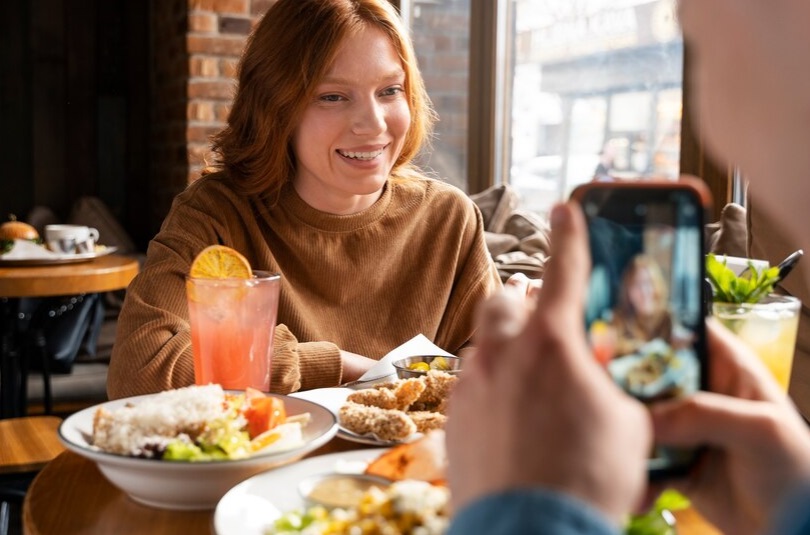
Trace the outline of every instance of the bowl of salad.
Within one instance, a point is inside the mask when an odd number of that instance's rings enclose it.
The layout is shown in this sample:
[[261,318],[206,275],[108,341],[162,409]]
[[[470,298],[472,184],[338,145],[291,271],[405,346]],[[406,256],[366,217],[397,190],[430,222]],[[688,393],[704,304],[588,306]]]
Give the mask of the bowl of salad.
[[106,478],[138,503],[163,509],[190,510],[213,509],[221,497],[234,485],[260,472],[293,462],[329,441],[339,429],[334,414],[324,407],[306,400],[254,391],[225,391],[218,385],[189,386],[156,394],[121,399],[100,404],[75,413],[64,420],[59,429],[59,438],[68,449],[95,462]]

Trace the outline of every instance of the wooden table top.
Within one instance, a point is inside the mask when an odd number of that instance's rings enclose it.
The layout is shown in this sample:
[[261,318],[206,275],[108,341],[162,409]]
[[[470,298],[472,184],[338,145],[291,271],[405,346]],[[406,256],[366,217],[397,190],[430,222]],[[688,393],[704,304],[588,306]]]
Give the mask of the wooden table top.
[[122,255],[110,254],[85,262],[40,266],[0,267],[0,297],[42,297],[104,292],[126,288],[140,269],[137,260]]
[[[45,467],[35,478],[26,495],[23,512],[23,526],[25,535],[64,535],[96,533],[114,533],[118,535],[175,535],[180,533],[213,534],[213,510],[201,511],[174,511],[152,508],[136,503],[106,480],[98,469],[95,463],[70,451],[65,451]],[[311,453],[308,457],[329,453],[361,449],[370,447],[334,437],[330,442]]]
[[[214,511],[173,511],[156,509],[137,504],[106,480],[94,463],[67,450],[46,466],[33,482],[26,496],[23,513],[24,534],[29,535],[73,535],[92,533],[114,533],[124,535],[148,533],[152,535],[174,535],[180,533],[214,534],[213,521]],[[686,511],[678,514],[678,535],[718,535],[695,511]],[[336,438],[325,445],[307,457],[324,454],[370,447]]]
[[58,438],[57,431],[62,419],[52,416],[32,416],[0,420],[0,437],[2,437],[2,447],[0,447],[0,474],[10,474],[32,472],[40,470],[49,462],[65,450]]

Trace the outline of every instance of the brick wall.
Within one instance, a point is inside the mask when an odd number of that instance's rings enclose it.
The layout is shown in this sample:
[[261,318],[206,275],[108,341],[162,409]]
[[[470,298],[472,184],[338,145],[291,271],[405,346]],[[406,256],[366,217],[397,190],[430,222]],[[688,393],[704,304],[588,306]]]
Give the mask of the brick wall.
[[419,158],[420,165],[435,172],[438,176],[467,191],[467,153],[470,16],[470,0],[442,0],[438,2],[418,4],[412,11],[412,37],[420,69],[424,78],[427,90],[439,116],[435,129],[435,138],[430,149]]
[[236,68],[248,35],[255,24],[275,0],[152,0],[152,51],[154,64],[152,86],[154,104],[151,119],[153,127],[152,175],[156,181],[152,209],[159,214],[157,219],[162,220],[176,194],[197,178],[210,155],[210,137],[221,130],[225,125],[235,87]]

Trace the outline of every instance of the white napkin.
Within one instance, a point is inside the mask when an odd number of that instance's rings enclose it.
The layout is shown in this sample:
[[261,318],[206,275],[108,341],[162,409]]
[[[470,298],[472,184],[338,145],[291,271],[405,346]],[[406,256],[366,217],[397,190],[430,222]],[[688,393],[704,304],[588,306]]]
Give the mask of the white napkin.
[[[437,355],[452,356],[452,354],[445,351],[434,344],[424,335],[420,334],[394,349],[385,356],[361,377],[361,381],[376,379],[391,376],[396,373],[392,363],[397,360],[411,356],[430,355]],[[290,394],[290,396],[311,401],[319,404],[336,414],[344,403],[349,394],[355,391],[355,389],[344,387],[328,387],[297,392]]]
[[438,347],[425,336],[420,334],[391,351],[386,355],[376,364],[360,377],[361,381],[369,380],[395,374],[395,369],[392,363],[400,359],[412,356],[433,355],[453,356],[452,354]]
[[15,239],[12,249],[7,253],[0,255],[4,259],[37,259],[58,258],[59,255],[47,249],[43,246],[39,245],[28,240]]

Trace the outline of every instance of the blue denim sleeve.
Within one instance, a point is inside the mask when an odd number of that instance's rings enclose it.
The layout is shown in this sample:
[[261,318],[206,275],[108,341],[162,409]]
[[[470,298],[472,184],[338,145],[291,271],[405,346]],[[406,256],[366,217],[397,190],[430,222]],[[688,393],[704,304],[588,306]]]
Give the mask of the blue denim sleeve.
[[810,534],[810,501],[810,482],[807,482],[792,491],[783,502],[776,512],[772,521],[772,525],[767,532],[770,535],[805,535]]
[[448,535],[496,535],[541,533],[545,535],[616,535],[620,532],[606,517],[584,502],[561,493],[540,489],[523,489],[503,492],[482,498],[459,511],[453,519]]
[[599,512],[584,502],[572,497],[556,492],[540,489],[524,489],[503,492],[482,498],[457,512],[447,535],[529,535],[533,534],[554,535],[616,535],[620,533],[617,527],[613,525]]

